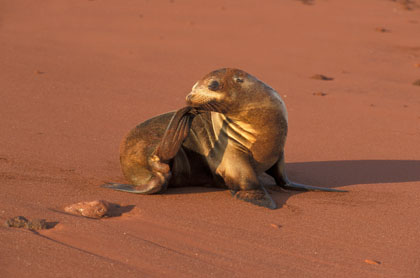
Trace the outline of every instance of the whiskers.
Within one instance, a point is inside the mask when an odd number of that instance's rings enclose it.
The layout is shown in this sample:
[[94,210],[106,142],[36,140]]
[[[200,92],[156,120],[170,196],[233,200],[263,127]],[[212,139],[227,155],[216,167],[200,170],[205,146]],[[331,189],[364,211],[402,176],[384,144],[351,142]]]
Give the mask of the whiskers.
[[211,101],[200,105],[198,108],[200,110],[217,112],[222,113],[226,113],[227,111],[227,105],[225,104],[213,101]]

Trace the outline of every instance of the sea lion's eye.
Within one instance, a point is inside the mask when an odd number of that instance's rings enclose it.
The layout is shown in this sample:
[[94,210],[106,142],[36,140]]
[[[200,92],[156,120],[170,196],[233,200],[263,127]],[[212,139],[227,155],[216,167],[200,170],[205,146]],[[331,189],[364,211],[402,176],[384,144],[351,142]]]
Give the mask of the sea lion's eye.
[[220,85],[219,86],[219,82],[215,80],[214,80],[208,85],[208,89],[214,91],[218,90]]
[[238,83],[242,83],[245,81],[243,79],[239,77],[235,77],[234,80]]

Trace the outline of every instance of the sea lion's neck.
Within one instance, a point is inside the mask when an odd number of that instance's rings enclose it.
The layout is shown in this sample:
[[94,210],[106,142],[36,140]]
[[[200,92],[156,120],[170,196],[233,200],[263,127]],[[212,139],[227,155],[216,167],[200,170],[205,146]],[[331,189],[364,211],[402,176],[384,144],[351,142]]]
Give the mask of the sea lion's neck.
[[211,112],[211,116],[212,120],[213,130],[217,140],[223,140],[227,139],[234,144],[250,149],[252,145],[256,140],[256,135],[255,128],[249,123],[240,119],[233,119],[223,114],[215,112]]

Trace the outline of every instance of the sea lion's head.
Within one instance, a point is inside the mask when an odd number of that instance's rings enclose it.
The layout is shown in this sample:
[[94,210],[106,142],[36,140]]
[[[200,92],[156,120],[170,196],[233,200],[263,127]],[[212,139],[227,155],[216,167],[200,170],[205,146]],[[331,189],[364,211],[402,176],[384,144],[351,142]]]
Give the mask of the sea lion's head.
[[228,68],[224,68],[211,72],[197,82],[193,87],[191,93],[187,95],[186,100],[189,106],[197,108],[198,110],[211,111],[227,114],[234,113],[240,110],[243,103],[246,103],[251,96],[250,91],[255,91],[255,87],[260,83],[256,78],[241,70]]

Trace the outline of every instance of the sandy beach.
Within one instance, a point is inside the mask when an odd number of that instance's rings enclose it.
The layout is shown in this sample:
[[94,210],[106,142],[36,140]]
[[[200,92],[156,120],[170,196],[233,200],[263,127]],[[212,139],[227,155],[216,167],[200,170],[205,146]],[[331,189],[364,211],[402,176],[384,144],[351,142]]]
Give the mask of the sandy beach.
[[[72,0],[0,0],[0,277],[342,277],[420,277],[420,85],[413,84],[420,78],[420,1],[360,0],[209,1],[175,0],[142,1]],[[289,130],[286,148],[286,166],[290,179],[300,183],[349,190],[345,193],[277,191],[267,188],[280,208],[271,210],[233,199],[228,190],[197,187],[170,188],[163,194],[145,196],[114,191],[100,187],[105,181],[125,182],[119,163],[119,143],[129,130],[146,119],[184,106],[186,96],[195,82],[209,72],[224,67],[243,69],[273,87],[286,102],[289,116]],[[102,199],[120,205],[125,209],[121,216],[96,220],[67,214],[62,209],[69,204]],[[54,228],[36,231],[6,227],[3,223],[8,219],[20,215],[29,218],[42,218],[54,224]],[[329,81],[310,78],[317,74],[332,77]]]

